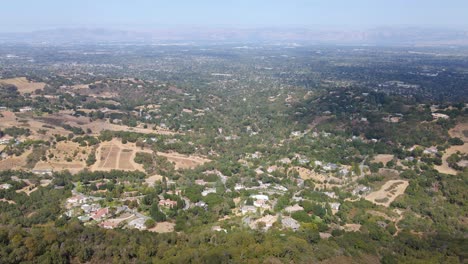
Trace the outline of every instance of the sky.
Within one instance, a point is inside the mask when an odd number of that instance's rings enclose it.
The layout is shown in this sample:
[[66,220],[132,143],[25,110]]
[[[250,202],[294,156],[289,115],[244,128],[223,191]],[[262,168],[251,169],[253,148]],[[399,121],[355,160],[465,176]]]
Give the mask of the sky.
[[163,1],[155,0],[2,0],[0,4],[1,11],[0,22],[0,32],[30,31],[57,28],[82,28],[146,29],[195,26],[200,27],[233,27],[248,28],[271,27],[308,27],[369,28],[385,26],[410,26],[468,28],[468,0],[282,0],[167,0]]

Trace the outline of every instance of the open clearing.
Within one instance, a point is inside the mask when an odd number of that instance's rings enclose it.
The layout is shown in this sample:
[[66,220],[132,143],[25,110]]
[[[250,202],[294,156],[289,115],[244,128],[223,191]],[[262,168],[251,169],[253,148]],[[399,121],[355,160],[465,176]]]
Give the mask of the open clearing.
[[[289,169],[292,170],[296,170],[299,174],[300,178],[304,180],[311,179],[316,183],[316,187],[321,188],[326,188],[324,187],[330,188],[334,186],[340,187],[342,182],[342,180],[336,177],[334,177],[330,175],[321,174],[303,167],[296,166]],[[327,181],[327,183],[324,182]]]
[[27,156],[33,151],[31,150],[26,150],[22,155],[18,156],[11,156],[3,160],[0,160],[0,170],[19,170],[23,169],[27,162]]
[[11,200],[8,200],[4,198],[2,198],[1,200],[0,198],[0,202],[5,202],[9,204],[16,204],[16,202]]
[[34,168],[36,170],[45,170],[49,169],[55,171],[69,170],[72,173],[76,173],[85,168],[86,166],[85,162],[90,152],[90,147],[80,147],[78,143],[61,141],[56,144],[55,148],[51,148],[48,150],[46,155],[53,155],[53,158],[48,159],[48,161],[39,161]]
[[135,143],[131,143],[123,144],[119,139],[113,139],[112,141],[106,142],[100,144],[96,152],[96,163],[91,166],[91,171],[100,171],[121,170],[132,171],[137,170],[145,172],[141,164],[134,163],[134,159],[137,152],[142,150],[140,148],[136,147]]
[[159,181],[163,181],[162,180],[163,177],[160,175],[155,175],[151,176],[145,179],[145,182],[150,186],[154,186],[155,182]]
[[[24,114],[22,113],[14,113],[10,111],[1,111],[3,117],[0,117],[0,129],[2,129],[15,126],[30,129],[31,133],[30,139],[45,140],[49,140],[52,135],[58,134],[62,136],[67,136],[70,132],[57,125],[51,125],[42,121],[38,119],[34,119],[31,113]],[[39,129],[45,131],[45,134],[38,133]]]
[[358,232],[360,230],[361,226],[360,224],[346,224],[341,228],[346,232]]
[[372,161],[372,162],[377,163],[381,162],[385,165],[394,158],[394,155],[390,154],[380,154],[376,155]]
[[166,233],[173,232],[175,224],[170,222],[166,222],[168,221],[164,222],[161,222],[156,224],[156,226],[150,229],[148,229],[148,231],[160,233]]
[[157,152],[157,155],[165,157],[171,162],[175,163],[175,169],[192,169],[207,162],[210,162],[211,160],[202,157],[196,156],[189,156],[178,153],[172,152],[168,153],[162,152]]
[[374,203],[378,205],[382,205],[387,207],[400,195],[404,193],[409,184],[409,182],[405,180],[390,180],[385,183],[379,190],[371,193],[365,197],[365,199]]
[[468,122],[464,122],[457,124],[455,127],[449,130],[449,135],[452,137],[458,137],[462,139],[465,143],[468,143]]
[[19,77],[17,78],[6,79],[2,79],[1,78],[0,83],[13,85],[17,87],[18,91],[22,94],[27,93],[32,93],[36,90],[38,89],[42,90],[45,86],[46,84],[42,82],[31,82],[24,77]]

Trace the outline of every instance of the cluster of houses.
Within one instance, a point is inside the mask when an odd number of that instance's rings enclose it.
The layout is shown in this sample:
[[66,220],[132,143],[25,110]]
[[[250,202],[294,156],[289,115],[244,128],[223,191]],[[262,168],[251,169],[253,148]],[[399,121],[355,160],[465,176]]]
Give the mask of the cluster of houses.
[[75,195],[66,200],[66,207],[69,210],[64,214],[69,217],[77,217],[78,219],[86,224],[95,224],[100,227],[108,229],[112,229],[120,227],[133,228],[141,230],[145,230],[146,226],[145,224],[149,217],[143,215],[125,206],[112,207],[103,207],[98,203],[102,198],[83,195],[75,193]]

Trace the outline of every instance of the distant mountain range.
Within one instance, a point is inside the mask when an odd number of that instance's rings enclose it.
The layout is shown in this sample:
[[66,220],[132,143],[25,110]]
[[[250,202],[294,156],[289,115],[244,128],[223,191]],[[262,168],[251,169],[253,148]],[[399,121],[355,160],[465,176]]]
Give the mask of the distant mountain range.
[[315,44],[356,45],[431,46],[468,46],[468,29],[440,29],[411,27],[401,28],[384,27],[365,30],[320,29],[308,28],[266,28],[248,29],[226,28],[195,28],[161,29],[140,31],[132,30],[91,29],[83,28],[46,30],[23,33],[0,33],[0,42],[49,43],[53,44],[118,42],[123,43],[166,43],[171,42],[186,43],[280,43]]

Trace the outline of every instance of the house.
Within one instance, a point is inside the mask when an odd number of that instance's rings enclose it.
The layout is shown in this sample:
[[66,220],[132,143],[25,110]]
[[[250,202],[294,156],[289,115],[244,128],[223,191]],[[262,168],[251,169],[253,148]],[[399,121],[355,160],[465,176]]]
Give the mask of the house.
[[206,196],[211,193],[216,193],[216,188],[209,188],[205,189],[202,193],[202,196]]
[[253,229],[257,229],[258,228],[260,223],[264,223],[264,225],[263,230],[267,230],[272,227],[275,222],[276,222],[278,217],[273,215],[267,215],[254,221],[250,223],[250,227]]
[[5,145],[10,143],[10,141],[14,139],[14,138],[8,135],[6,135],[1,138],[0,139],[0,144]]
[[19,110],[21,113],[28,112],[32,111],[34,109],[31,107],[22,107],[24,108],[20,108]]
[[432,113],[432,117],[435,119],[449,119],[449,116],[445,114],[437,113]]
[[52,169],[41,169],[43,170],[37,169],[33,169],[35,170],[32,170],[33,173],[37,175],[52,175]]
[[117,227],[118,226],[118,222],[114,221],[104,221],[100,223],[99,226],[105,229],[113,229]]
[[244,214],[251,213],[255,213],[257,212],[257,208],[254,206],[244,205],[246,206],[242,206],[241,209],[241,213]]
[[334,210],[338,211],[340,207],[341,204],[336,202],[332,203],[330,203],[330,206],[332,210]]
[[371,190],[370,187],[369,187],[362,185],[358,185],[352,192],[353,195],[360,195],[370,191]]
[[327,163],[324,167],[323,165],[323,169],[327,171],[332,171],[338,169],[338,165],[333,163]]
[[195,179],[195,184],[203,186],[207,184],[207,182],[206,182],[202,179],[197,179],[196,181]]
[[299,178],[295,179],[296,182],[298,187],[302,187],[300,188],[304,187],[304,182],[306,181],[302,180],[304,179]]
[[177,201],[173,201],[169,199],[164,199],[166,200],[160,200],[158,204],[160,204],[158,205],[164,207],[168,208],[172,208],[177,207]]
[[258,199],[254,201],[253,204],[256,208],[257,207],[261,208],[268,207],[267,200],[259,199]]
[[222,228],[219,226],[214,226],[210,229],[213,231],[221,232],[222,231],[226,233],[227,233],[227,230]]
[[291,136],[296,137],[298,137],[302,135],[303,134],[299,131],[293,131],[292,133],[291,131]]
[[72,197],[68,199],[67,198],[67,203],[74,204],[78,204],[87,203],[85,202],[89,199],[88,198],[82,195],[77,195]]
[[202,201],[200,201],[194,204],[196,207],[201,207],[207,209],[208,205],[204,202]]
[[292,218],[288,216],[284,216],[286,217],[282,217],[281,222],[281,224],[284,226],[282,227],[293,229],[291,230],[297,231],[300,227],[300,226],[299,222]]
[[79,216],[77,217],[79,221],[83,222],[87,222],[91,220],[89,216],[85,215],[81,216]]
[[175,189],[177,190],[172,191],[174,190],[170,190],[166,192],[167,194],[172,195],[176,195],[180,196],[182,193],[183,192],[179,189]]
[[333,192],[324,192],[324,194],[333,199],[336,199],[337,197],[335,193]]
[[284,210],[287,212],[291,213],[299,211],[303,211],[304,209],[304,208],[297,204],[294,204],[296,205],[286,207]]
[[338,174],[342,176],[344,176],[348,175],[350,171],[346,168],[343,168],[339,170]]
[[13,186],[12,185],[7,183],[2,184],[0,185],[0,189],[8,190],[9,189]]
[[245,186],[241,184],[239,184],[237,183],[234,188],[236,191],[245,189]]
[[262,200],[268,201],[269,199],[270,198],[266,195],[260,194],[256,194],[258,195],[251,195],[251,196],[253,199]]
[[109,213],[109,209],[107,208],[102,208],[98,210],[92,214],[91,215],[90,217],[94,220],[100,220],[107,216]]
[[100,209],[101,208],[99,204],[83,204],[81,207],[82,210],[87,214],[94,212]]
[[257,175],[260,175],[264,173],[262,169],[261,168],[257,168],[255,171]]
[[437,147],[433,146],[434,147],[427,148],[422,152],[425,154],[432,154],[434,155],[438,153]]
[[145,221],[146,223],[147,218],[139,217],[141,218],[137,218],[129,222],[128,225],[129,227],[134,228],[141,230],[145,230],[146,228]]
[[268,173],[271,173],[277,170],[279,168],[275,165],[268,167],[267,170]]

